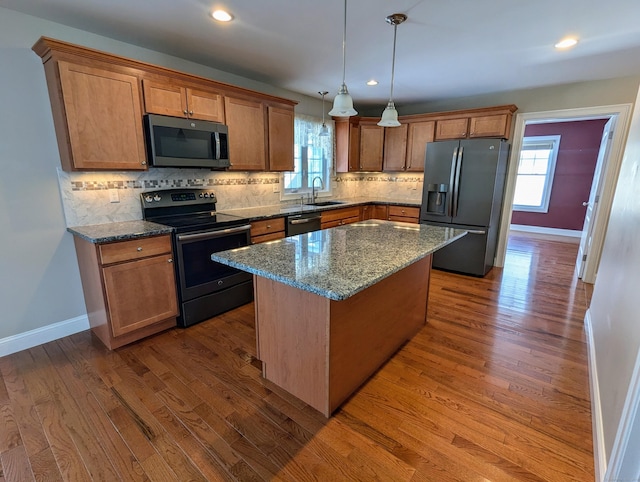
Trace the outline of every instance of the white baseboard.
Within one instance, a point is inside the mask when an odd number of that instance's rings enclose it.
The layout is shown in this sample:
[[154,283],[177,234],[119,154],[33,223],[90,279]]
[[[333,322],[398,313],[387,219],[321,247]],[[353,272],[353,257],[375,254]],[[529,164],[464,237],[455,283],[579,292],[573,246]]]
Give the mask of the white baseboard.
[[589,373],[592,419],[593,444],[595,471],[595,482],[604,482],[607,467],[606,452],[604,442],[604,433],[602,415],[602,408],[600,402],[600,394],[597,370],[595,343],[593,335],[590,310],[587,310],[584,320],[585,329],[587,337]]
[[543,234],[561,236],[581,238],[582,231],[565,229],[545,227],[524,225],[510,224],[510,230],[515,231],[527,232],[539,234]]
[[0,339],[0,357],[12,354],[22,350],[28,349],[60,338],[86,330],[90,328],[87,315],[83,315],[78,317],[70,319],[39,328],[26,332]]

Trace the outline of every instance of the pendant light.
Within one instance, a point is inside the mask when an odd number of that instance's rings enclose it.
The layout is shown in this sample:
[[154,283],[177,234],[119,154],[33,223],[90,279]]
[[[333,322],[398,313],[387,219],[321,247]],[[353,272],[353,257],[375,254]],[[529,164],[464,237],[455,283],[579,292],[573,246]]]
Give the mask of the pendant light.
[[325,123],[325,97],[328,93],[328,91],[321,91],[317,92],[322,96],[322,126],[318,135],[321,137],[325,137],[329,136],[329,130]]
[[406,14],[396,13],[386,17],[385,21],[394,27],[393,51],[392,58],[391,80],[390,97],[387,105],[383,113],[380,121],[377,125],[385,127],[397,127],[401,125],[398,119],[398,113],[395,107],[393,100],[394,73],[395,65],[396,38],[397,34],[397,26],[405,21],[407,18]]
[[334,99],[333,107],[329,114],[329,115],[337,117],[348,117],[357,115],[357,111],[353,107],[353,100],[349,93],[345,82],[346,66],[346,42],[347,20],[347,0],[344,0],[344,24],[342,48],[343,54],[343,73],[342,84],[337,95]]

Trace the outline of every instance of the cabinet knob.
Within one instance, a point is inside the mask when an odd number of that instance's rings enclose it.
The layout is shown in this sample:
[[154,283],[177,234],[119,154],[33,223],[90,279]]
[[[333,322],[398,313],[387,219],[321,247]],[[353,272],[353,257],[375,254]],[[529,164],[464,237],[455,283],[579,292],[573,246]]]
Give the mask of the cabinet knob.
[[145,165],[148,163],[145,161],[141,161],[141,165]]
[[266,226],[268,230],[269,229],[271,228],[271,225],[268,225]]
[[168,263],[172,263],[173,261],[172,257],[171,259],[170,257],[167,261]]
[[186,116],[188,113],[189,112],[185,109],[184,111],[183,109],[183,114]]
[[137,251],[140,252],[141,252],[143,248],[141,247],[137,247]]
[[401,213],[404,214],[405,214],[405,210],[401,210]]
[[189,115],[193,115],[193,111],[191,111],[193,110],[189,111]]

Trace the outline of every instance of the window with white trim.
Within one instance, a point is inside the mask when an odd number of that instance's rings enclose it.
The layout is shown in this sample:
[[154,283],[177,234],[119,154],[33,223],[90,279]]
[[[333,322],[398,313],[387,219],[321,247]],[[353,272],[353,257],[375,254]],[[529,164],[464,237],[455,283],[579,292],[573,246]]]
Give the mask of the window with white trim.
[[513,206],[513,210],[544,213],[548,212],[549,203],[561,135],[554,136],[532,136],[524,137],[519,161]]
[[329,136],[320,136],[322,125],[322,120],[315,117],[300,115],[296,115],[294,126],[294,171],[283,173],[283,189],[281,195],[281,199],[298,199],[302,197],[306,199],[312,194],[312,184],[315,178],[315,190],[318,195],[326,196],[331,194],[331,175],[333,156],[333,143],[334,131],[332,121],[326,122]]

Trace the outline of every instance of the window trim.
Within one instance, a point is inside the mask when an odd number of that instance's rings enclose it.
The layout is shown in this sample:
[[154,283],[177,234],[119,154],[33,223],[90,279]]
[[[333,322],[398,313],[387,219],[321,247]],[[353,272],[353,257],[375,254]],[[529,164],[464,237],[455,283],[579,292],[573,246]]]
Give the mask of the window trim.
[[545,184],[542,196],[541,206],[534,206],[513,204],[513,211],[541,213],[548,213],[555,172],[561,139],[561,135],[548,135],[546,136],[527,136],[523,138],[522,145],[518,160],[518,165],[516,169],[516,183],[514,191],[514,199],[517,188],[517,179],[519,174],[520,164],[522,157],[522,151],[527,150],[527,144],[541,144],[548,143],[552,144],[551,153],[549,157],[549,162],[547,168],[547,172],[545,176]]

